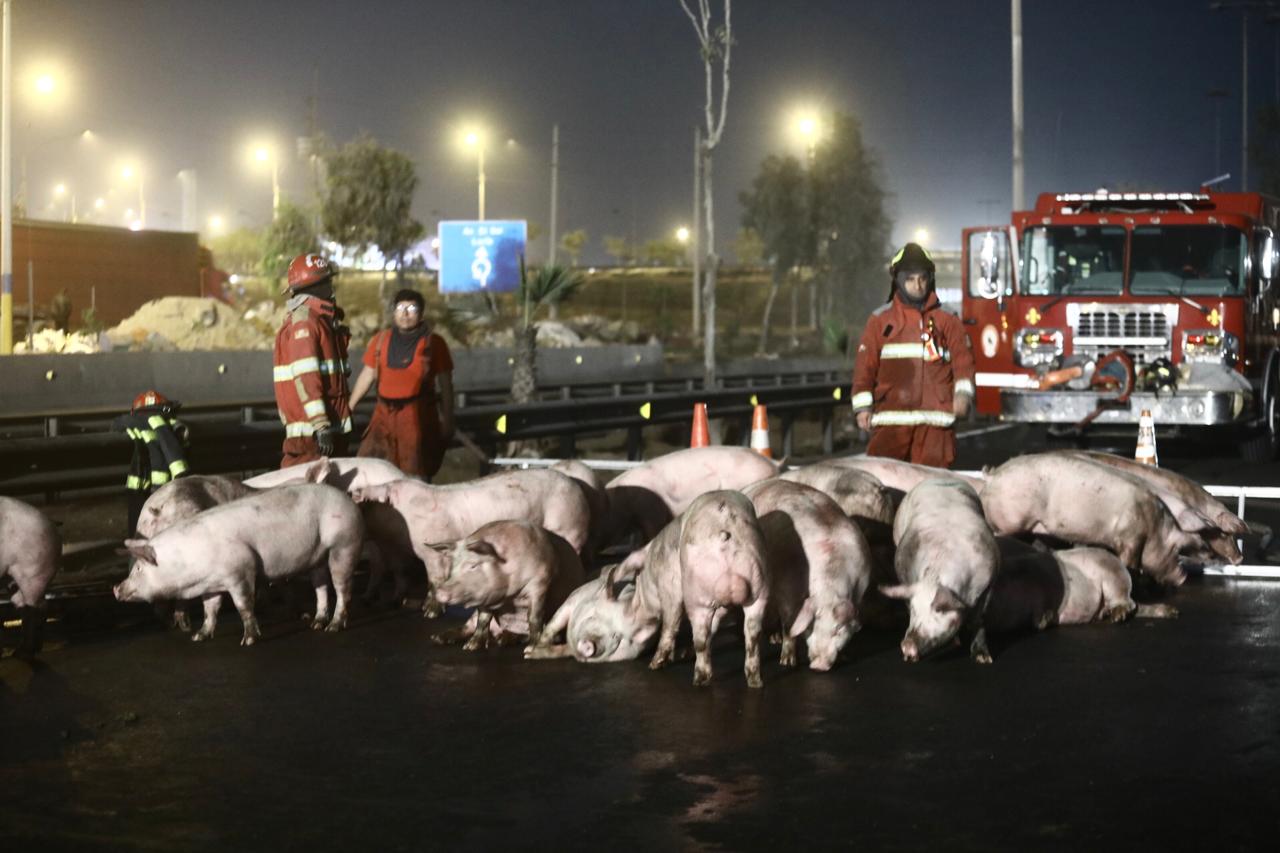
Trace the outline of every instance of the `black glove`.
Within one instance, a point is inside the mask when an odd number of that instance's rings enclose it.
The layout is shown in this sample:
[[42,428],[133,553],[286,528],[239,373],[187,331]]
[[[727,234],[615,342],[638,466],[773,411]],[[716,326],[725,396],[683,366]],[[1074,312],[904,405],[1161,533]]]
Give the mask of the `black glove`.
[[332,429],[328,427],[319,428],[315,433],[315,437],[320,455],[328,457],[332,456],[335,447],[334,442],[334,435]]

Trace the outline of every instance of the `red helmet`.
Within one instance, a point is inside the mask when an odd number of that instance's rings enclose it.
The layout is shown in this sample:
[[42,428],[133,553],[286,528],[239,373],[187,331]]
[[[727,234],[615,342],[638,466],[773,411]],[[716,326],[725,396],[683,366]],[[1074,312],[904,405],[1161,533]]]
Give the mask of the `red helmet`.
[[330,278],[335,274],[336,270],[329,260],[320,254],[312,253],[307,253],[296,256],[289,265],[287,277],[287,286],[291,289],[300,289],[319,284]]
[[132,411],[136,411],[142,408],[167,406],[171,405],[170,401],[160,393],[154,390],[147,390],[135,397],[132,406]]

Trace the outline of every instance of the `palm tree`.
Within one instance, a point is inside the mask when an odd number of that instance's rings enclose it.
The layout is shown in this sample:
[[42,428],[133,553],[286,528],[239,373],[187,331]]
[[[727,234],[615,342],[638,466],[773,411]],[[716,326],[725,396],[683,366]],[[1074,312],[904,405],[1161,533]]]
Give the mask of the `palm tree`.
[[521,258],[521,284],[517,294],[517,303],[523,312],[522,320],[516,328],[514,363],[512,378],[511,397],[516,404],[533,401],[536,390],[536,351],[537,325],[534,320],[539,309],[546,306],[548,310],[571,297],[584,284],[581,275],[561,266],[551,265],[538,268],[530,278]]

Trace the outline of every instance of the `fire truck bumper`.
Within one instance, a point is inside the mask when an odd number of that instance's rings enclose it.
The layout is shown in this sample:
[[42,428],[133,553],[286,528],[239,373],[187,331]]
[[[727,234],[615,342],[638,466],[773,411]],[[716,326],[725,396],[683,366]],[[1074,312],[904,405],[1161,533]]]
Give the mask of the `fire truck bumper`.
[[1001,390],[1001,420],[1008,422],[1033,423],[1078,423],[1095,410],[1102,400],[1104,409],[1093,421],[1098,424],[1136,424],[1143,410],[1150,410],[1156,423],[1160,425],[1221,425],[1239,422],[1250,410],[1250,395],[1243,391],[1180,391],[1172,395],[1134,392],[1126,405],[1113,403],[1114,396],[1087,391],[1070,391],[1066,390],[1036,391],[1005,388]]

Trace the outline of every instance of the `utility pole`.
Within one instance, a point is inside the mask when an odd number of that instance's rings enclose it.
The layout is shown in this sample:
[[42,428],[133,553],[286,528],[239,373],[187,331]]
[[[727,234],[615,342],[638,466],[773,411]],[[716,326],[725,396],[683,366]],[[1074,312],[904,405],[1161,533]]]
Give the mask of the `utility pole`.
[[[1214,2],[1209,5],[1210,10],[1217,11],[1236,9],[1241,10],[1242,64],[1241,154],[1241,191],[1247,191],[1248,186],[1248,20],[1250,11],[1256,8],[1274,12],[1280,4],[1277,0],[1227,0],[1223,2]],[[1280,99],[1280,77],[1277,77],[1277,98]]]
[[558,123],[553,125],[551,176],[550,212],[549,255],[549,265],[554,266],[556,262],[557,246],[557,219],[558,197],[558,176],[559,158],[558,154],[559,140],[559,132]]
[[692,316],[691,331],[692,339],[696,341],[700,331],[701,271],[702,267],[701,248],[701,239],[702,229],[700,212],[701,208],[701,152],[702,142],[701,125],[695,127],[693,200],[692,240]]
[[1024,210],[1024,158],[1023,145],[1024,123],[1022,63],[1022,27],[1021,0],[1011,0],[1012,110],[1012,210]]
[[320,228],[321,215],[320,210],[319,142],[318,138],[318,88],[319,68],[317,64],[313,69],[313,86],[308,105],[308,164],[310,173],[313,214],[313,228],[318,232]]

